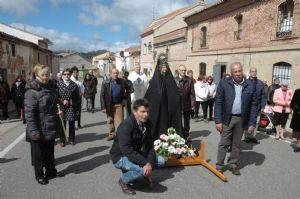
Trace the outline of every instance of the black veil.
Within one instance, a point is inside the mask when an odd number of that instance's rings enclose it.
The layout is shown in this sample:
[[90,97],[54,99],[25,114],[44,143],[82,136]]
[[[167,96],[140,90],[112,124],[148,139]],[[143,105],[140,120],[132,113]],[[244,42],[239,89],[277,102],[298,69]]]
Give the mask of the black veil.
[[[150,108],[150,120],[153,126],[152,130],[152,134],[154,139],[158,139],[161,134],[167,134],[167,129],[171,127],[175,128],[177,133],[182,137],[182,122],[180,98],[177,86],[171,71],[167,62],[167,59],[165,55],[160,55],[158,59],[154,74],[152,78],[149,83],[149,86],[146,92],[145,97],[149,102]],[[163,64],[168,68],[168,72],[165,75],[161,75],[160,68]]]

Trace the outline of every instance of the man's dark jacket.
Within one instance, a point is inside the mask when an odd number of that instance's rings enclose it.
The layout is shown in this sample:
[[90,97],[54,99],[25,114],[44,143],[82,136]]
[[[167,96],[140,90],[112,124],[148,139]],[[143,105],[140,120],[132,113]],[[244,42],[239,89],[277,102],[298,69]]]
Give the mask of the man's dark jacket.
[[135,118],[132,114],[131,116],[125,119],[119,126],[117,130],[117,136],[114,141],[114,142],[110,151],[110,155],[113,163],[117,163],[120,159],[120,158],[125,156],[132,162],[142,167],[148,162],[154,164],[155,157],[155,153],[153,145],[153,140],[151,134],[151,124],[149,121],[143,124],[146,128],[146,131],[144,133],[140,130]]
[[175,76],[175,81],[177,85],[180,96],[182,108],[182,112],[191,111],[191,110],[194,105],[194,104],[195,98],[194,84],[192,79],[187,76],[180,78],[179,76]]
[[[214,109],[215,123],[217,124],[222,123],[229,127],[232,116],[232,109],[235,97],[235,91],[233,79],[231,76],[230,78],[226,78],[222,79],[218,85],[217,92],[215,98],[215,111]],[[257,103],[256,90],[253,83],[249,80],[247,78],[242,85],[241,108],[241,112],[243,123],[243,128],[250,126],[256,126],[257,108]]]
[[[103,81],[101,89],[100,97],[101,109],[106,109],[106,114],[110,115],[113,111],[112,106],[113,108],[112,97],[112,81],[114,81],[110,78],[107,80]],[[121,97],[122,100],[126,100],[126,86],[124,80],[120,78],[118,78],[115,80],[117,84],[121,85],[121,89],[120,93]]]
[[263,98],[264,96],[264,85],[263,81],[262,81],[258,79],[254,79],[256,80],[249,79],[255,86],[256,90],[257,104],[257,109],[258,111],[262,109],[265,105],[265,102]]

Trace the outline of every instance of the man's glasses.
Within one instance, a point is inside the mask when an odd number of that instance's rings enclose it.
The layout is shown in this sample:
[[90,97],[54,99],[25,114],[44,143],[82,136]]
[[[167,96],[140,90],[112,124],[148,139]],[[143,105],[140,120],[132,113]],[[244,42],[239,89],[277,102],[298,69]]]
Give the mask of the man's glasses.
[[70,73],[65,73],[62,75],[66,76],[70,76]]

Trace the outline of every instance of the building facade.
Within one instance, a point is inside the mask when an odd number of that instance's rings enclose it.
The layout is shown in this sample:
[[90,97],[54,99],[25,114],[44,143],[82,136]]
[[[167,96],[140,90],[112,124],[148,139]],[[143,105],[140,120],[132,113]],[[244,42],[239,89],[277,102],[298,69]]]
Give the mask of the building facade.
[[289,81],[292,89],[300,88],[300,5],[298,0],[271,0],[267,1],[255,0],[250,1],[244,0],[232,1],[234,0],[223,0],[199,12],[192,14],[184,19],[188,25],[188,39],[187,58],[186,65],[194,71],[195,76],[200,75],[213,75],[217,83],[225,73],[230,73],[230,64],[234,62],[242,62],[245,74],[252,67],[258,67],[258,78],[271,82],[275,78]]
[[[129,56],[127,59],[129,59],[130,66],[128,68],[129,71],[135,70],[133,69],[138,65],[140,65],[141,54],[141,50],[140,46],[132,46],[124,50],[125,53],[128,52]],[[147,71],[143,71],[146,73],[147,75]]]
[[81,56],[76,52],[67,52],[65,53],[60,53],[58,54],[59,58],[59,62],[60,70],[62,70],[65,68],[71,68],[74,66],[75,66],[80,70],[87,70],[92,69],[92,64]]
[[8,82],[11,85],[15,80],[18,75],[22,75],[26,79],[30,78],[31,74],[31,71],[36,64],[43,64],[47,65],[52,69],[52,51],[48,50],[48,45],[53,44],[49,40],[45,38],[5,24],[0,23],[0,72]]
[[144,71],[148,71],[148,74],[152,75],[153,74],[157,59],[160,54],[164,54],[168,56],[168,61],[170,65],[171,70],[175,70],[179,65],[186,63],[187,33],[187,25],[183,18],[195,12],[203,9],[207,5],[201,0],[196,3],[192,5],[176,10],[154,21],[148,26],[144,30],[141,35],[141,64],[144,69]]
[[98,70],[99,75],[103,76],[108,75],[111,73],[111,70],[114,65],[115,67],[115,58],[114,53],[110,52],[106,52],[106,53],[101,54],[93,57],[92,60],[92,67]]

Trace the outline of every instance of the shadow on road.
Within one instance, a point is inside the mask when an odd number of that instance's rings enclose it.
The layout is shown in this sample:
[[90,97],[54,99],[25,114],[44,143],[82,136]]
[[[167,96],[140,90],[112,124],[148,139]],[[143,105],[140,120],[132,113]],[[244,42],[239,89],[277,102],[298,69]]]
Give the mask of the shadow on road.
[[76,142],[79,143],[86,142],[90,142],[98,140],[101,140],[105,138],[106,137],[108,136],[105,134],[89,133],[83,133],[81,134],[76,135]]
[[0,163],[6,163],[14,161],[20,159],[18,158],[10,158],[8,159],[4,158],[0,158]]
[[253,165],[258,166],[262,165],[265,159],[265,155],[260,153],[258,153],[254,151],[243,151],[240,156],[239,165],[239,166],[241,169],[249,165]]
[[100,125],[98,126],[103,125],[107,123],[106,121],[101,121],[103,122],[100,122],[88,124],[83,125],[84,128],[92,127],[96,126]]
[[168,179],[173,178],[175,177],[174,173],[179,172],[185,168],[181,166],[177,167],[168,167],[159,169],[154,171],[153,174],[154,185],[153,189],[149,189],[148,184],[148,182],[146,178],[142,178],[138,180],[138,182],[133,185],[133,188],[138,191],[143,192],[160,193],[165,192],[169,189],[167,187],[161,184],[160,183]]
[[[241,143],[241,150],[253,150],[254,146],[258,144],[252,143],[245,143],[243,140]],[[258,140],[268,139],[269,137],[268,135],[260,134],[256,134],[256,136],[255,136],[257,139]]]
[[88,160],[73,164],[69,166],[63,170],[61,172],[66,175],[71,174],[71,173],[78,174],[91,171],[92,170],[104,164],[105,164],[109,163],[110,159],[110,155],[108,154],[104,154],[106,155],[102,155],[94,157]]
[[89,148],[83,151],[75,153],[61,157],[55,159],[56,165],[62,164],[68,162],[74,161],[80,159],[84,157],[87,157],[95,154],[105,150],[109,148],[108,146],[102,146],[98,147],[95,147]]
[[206,137],[210,135],[212,133],[210,131],[206,130],[201,130],[199,131],[191,131],[190,133],[190,137],[193,139],[201,137]]

